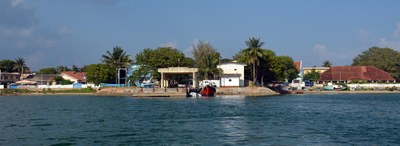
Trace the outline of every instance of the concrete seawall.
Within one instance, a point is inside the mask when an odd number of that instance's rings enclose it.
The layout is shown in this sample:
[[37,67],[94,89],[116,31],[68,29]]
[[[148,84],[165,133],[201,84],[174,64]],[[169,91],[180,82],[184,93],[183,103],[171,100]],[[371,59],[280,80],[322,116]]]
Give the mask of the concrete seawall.
[[[99,95],[120,96],[124,96],[145,97],[186,97],[187,95],[187,89],[185,88],[138,88],[134,87],[128,88],[129,87],[117,88],[110,87],[108,88],[103,88],[99,90],[96,94]],[[247,87],[243,88],[217,88],[216,91],[216,96],[231,95],[252,96],[262,96],[279,95],[279,93],[277,93],[267,88],[261,87]]]
[[236,95],[253,96],[267,96],[274,95],[278,95],[280,94],[276,92],[269,89],[270,88],[260,87],[252,87],[234,88],[227,88],[221,87],[223,88],[217,88],[217,92],[216,95]]

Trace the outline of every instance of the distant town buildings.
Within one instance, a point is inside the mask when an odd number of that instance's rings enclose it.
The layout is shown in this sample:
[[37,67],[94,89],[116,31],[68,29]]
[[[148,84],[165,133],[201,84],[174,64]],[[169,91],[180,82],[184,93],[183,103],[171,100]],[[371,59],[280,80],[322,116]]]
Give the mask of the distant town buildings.
[[334,66],[320,75],[320,82],[325,83],[331,82],[334,83],[349,83],[353,81],[359,81],[371,83],[381,82],[390,83],[395,83],[395,79],[394,78],[390,76],[390,74],[382,70],[372,66]]
[[57,77],[57,75],[55,74],[35,74],[33,75],[28,77],[27,80],[32,81],[37,83],[37,85],[50,85],[55,84],[55,77]]
[[9,84],[10,83],[15,83],[15,82],[20,80],[20,73],[12,72],[14,73],[4,72],[0,72],[0,84],[5,85]]

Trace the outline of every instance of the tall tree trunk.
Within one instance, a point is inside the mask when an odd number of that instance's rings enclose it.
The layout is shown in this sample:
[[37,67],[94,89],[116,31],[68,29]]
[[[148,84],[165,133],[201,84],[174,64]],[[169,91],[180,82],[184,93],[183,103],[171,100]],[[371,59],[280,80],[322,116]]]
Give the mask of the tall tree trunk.
[[256,75],[256,69],[255,71],[256,67],[255,63],[253,63],[253,81],[255,84],[257,80]]

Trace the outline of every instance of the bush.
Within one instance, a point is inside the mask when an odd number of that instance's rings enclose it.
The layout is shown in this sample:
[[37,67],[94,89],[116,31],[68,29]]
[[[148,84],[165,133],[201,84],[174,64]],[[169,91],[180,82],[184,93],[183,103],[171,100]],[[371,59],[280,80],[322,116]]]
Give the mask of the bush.
[[395,91],[396,89],[396,87],[394,86],[392,87],[387,87],[386,90],[391,91]]
[[2,93],[7,94],[22,93],[28,93],[32,92],[27,89],[6,89],[2,91]]
[[249,87],[255,87],[256,86],[255,82],[251,81],[249,81]]

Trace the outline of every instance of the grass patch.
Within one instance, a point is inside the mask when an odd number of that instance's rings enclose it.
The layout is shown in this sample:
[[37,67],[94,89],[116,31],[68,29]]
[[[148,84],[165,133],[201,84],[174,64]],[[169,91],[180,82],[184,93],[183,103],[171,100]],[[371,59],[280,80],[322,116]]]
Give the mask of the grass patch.
[[95,89],[91,88],[86,88],[76,89],[60,90],[52,90],[49,88],[47,89],[43,89],[42,93],[46,93],[44,94],[49,93],[95,93],[96,91]]
[[27,89],[5,89],[0,92],[3,94],[8,94],[23,93],[31,93],[33,92]]

